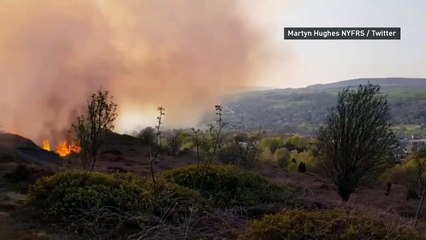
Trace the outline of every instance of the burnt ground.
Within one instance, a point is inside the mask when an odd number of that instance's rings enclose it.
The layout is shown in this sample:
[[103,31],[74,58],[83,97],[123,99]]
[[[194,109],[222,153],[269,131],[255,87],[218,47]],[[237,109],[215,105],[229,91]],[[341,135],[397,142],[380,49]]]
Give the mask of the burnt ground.
[[[347,208],[374,214],[386,220],[391,220],[401,225],[411,225],[419,199],[406,200],[406,192],[405,187],[393,184],[390,195],[385,196],[386,187],[385,183],[377,183],[373,185],[360,187],[351,197],[348,203],[341,202],[333,184],[327,179],[319,175],[310,173],[289,173],[273,164],[261,162],[253,169],[277,184],[289,184],[298,190],[304,199],[319,206],[324,205]],[[96,171],[109,172],[129,172],[144,176],[150,176],[150,161],[147,154],[151,149],[137,139],[127,135],[111,134],[96,166]],[[80,162],[75,158],[71,157],[63,159],[58,162],[52,161],[41,162],[32,158],[41,158],[47,153],[37,154],[40,149],[23,138],[18,141],[19,137],[13,136],[15,144],[6,144],[0,133],[0,177],[15,170],[17,166],[23,164],[34,169],[44,169],[44,172],[35,171],[24,183],[34,182],[37,177],[47,175],[51,172],[69,168],[80,168]],[[25,199],[25,185],[19,182],[12,184],[7,184],[3,178],[0,182],[0,239],[63,239],[63,237],[53,236],[46,237],[45,233],[29,226],[19,226],[12,222],[10,215]],[[157,173],[162,171],[196,163],[196,154],[192,152],[186,152],[176,156],[172,156],[166,153],[161,154],[154,165],[154,171]],[[426,234],[426,208],[420,218],[418,229]],[[23,146],[35,153],[31,159],[26,157],[18,152]]]

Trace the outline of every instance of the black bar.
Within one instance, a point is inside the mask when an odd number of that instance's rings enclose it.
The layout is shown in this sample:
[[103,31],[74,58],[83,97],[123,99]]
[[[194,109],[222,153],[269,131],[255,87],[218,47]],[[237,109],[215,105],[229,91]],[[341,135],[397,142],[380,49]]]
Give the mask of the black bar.
[[356,28],[352,27],[348,28],[326,27],[284,27],[284,39],[287,40],[401,40],[401,27],[364,27]]

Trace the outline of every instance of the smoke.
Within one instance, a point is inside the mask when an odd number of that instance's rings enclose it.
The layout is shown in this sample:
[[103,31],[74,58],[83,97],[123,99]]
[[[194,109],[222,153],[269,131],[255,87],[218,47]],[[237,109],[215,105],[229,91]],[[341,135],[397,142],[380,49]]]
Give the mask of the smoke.
[[0,123],[3,130],[19,133],[38,141],[44,138],[60,139],[76,115],[81,112],[90,94],[100,88],[110,91],[119,107],[118,129],[122,131],[133,129],[139,125],[152,124],[155,120],[156,106],[164,106],[166,110],[166,122],[168,127],[183,127],[192,126],[198,122],[203,113],[210,110],[219,102],[222,95],[252,85],[258,76],[259,71],[266,66],[270,57],[264,50],[264,42],[259,31],[247,21],[247,17],[237,1],[225,0],[183,0],[179,1],[151,0],[146,1],[134,0],[119,1],[83,0],[66,1],[48,0],[1,0],[0,5]]

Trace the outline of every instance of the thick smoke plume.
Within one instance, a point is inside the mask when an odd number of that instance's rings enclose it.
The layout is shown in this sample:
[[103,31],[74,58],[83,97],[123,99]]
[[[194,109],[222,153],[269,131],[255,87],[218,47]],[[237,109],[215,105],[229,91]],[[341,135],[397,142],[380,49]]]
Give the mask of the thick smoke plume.
[[268,58],[262,51],[263,42],[258,31],[249,24],[237,1],[225,0],[205,1],[129,0],[77,0],[69,1],[47,0],[1,0],[0,5],[0,122],[2,130],[18,133],[38,141],[44,138],[52,138],[59,141],[75,116],[83,109],[89,94],[101,88],[110,91],[119,106],[118,128],[122,130],[129,130],[137,126],[155,122],[156,106],[163,105],[167,110],[166,121],[169,127],[184,127],[196,124],[202,114],[219,102],[221,94],[252,85],[263,62]]

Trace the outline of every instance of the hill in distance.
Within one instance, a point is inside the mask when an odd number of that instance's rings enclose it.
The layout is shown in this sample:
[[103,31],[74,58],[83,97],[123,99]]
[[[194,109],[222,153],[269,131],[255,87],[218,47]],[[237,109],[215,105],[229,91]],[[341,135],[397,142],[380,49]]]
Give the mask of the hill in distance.
[[322,122],[329,108],[335,105],[338,91],[346,87],[356,87],[362,84],[371,83],[381,85],[383,93],[387,94],[391,108],[392,120],[396,130],[401,130],[401,134],[407,134],[426,135],[426,131],[422,130],[426,127],[426,78],[363,78],[337,82],[333,83],[312,85],[305,88],[289,89],[277,89],[261,91],[252,91],[241,93],[228,97],[224,104],[225,108],[225,119],[233,129],[256,130],[260,127],[265,130],[276,132],[296,133],[309,135],[313,133]]
[[426,88],[426,78],[359,78],[361,79],[356,79],[341,81],[333,83],[311,85],[305,88],[310,89],[321,90],[334,89],[338,88],[339,89],[350,86],[358,86],[362,84],[366,84],[369,82],[372,84],[378,84],[384,88],[395,87],[419,87]]

